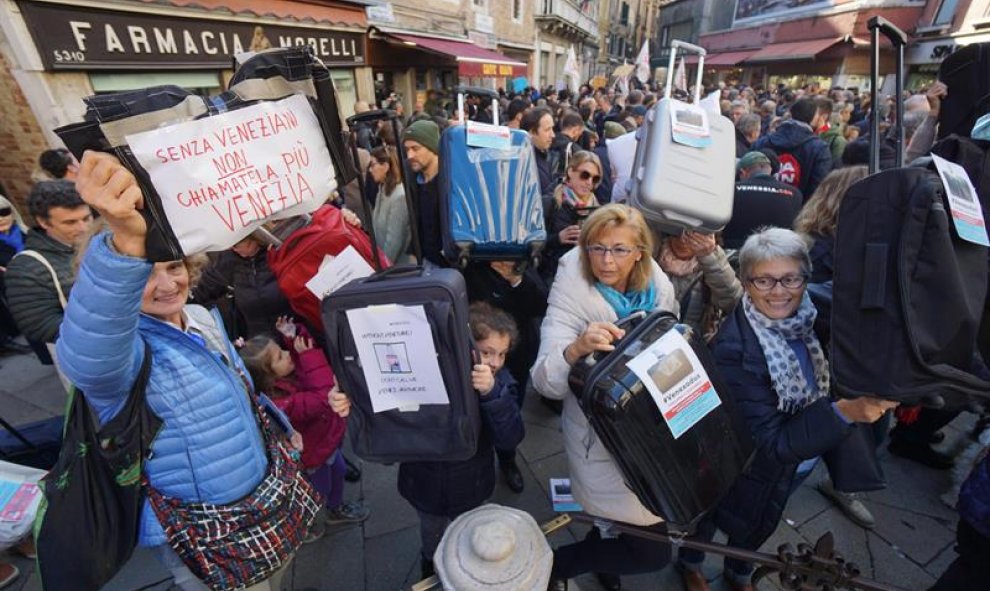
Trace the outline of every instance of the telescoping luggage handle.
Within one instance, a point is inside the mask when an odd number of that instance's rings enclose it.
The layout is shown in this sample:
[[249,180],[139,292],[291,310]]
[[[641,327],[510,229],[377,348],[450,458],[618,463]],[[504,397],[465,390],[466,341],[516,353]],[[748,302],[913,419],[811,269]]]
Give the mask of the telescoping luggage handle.
[[903,113],[903,92],[904,48],[907,42],[907,35],[891,22],[881,16],[874,16],[868,20],[868,28],[871,33],[871,109],[870,118],[871,133],[869,167],[870,174],[877,172],[880,167],[880,145],[878,109],[880,102],[879,88],[880,46],[880,33],[884,34],[892,44],[896,53],[895,78],[895,107],[896,111],[895,148],[895,167],[899,168],[903,166],[903,146],[904,142]]
[[[364,112],[347,118],[347,124],[351,132],[351,145],[354,161],[359,163],[357,148],[355,127],[359,123],[369,123],[383,120],[390,121],[397,144],[395,148],[400,169],[400,173],[403,177],[403,188],[410,219],[411,240],[417,262],[422,264],[423,260],[422,249],[417,222],[418,214],[418,207],[412,196],[413,185],[405,178],[405,173],[408,169],[404,150],[401,147],[401,135],[399,125],[399,115],[393,110],[379,109]],[[381,263],[377,239],[372,222],[373,214],[370,205],[365,197],[365,174],[359,171],[358,180],[361,193],[361,203],[370,227],[366,229],[372,242],[374,261],[376,265],[376,271],[381,271],[383,267]]]
[[666,86],[664,97],[671,98],[676,55],[678,49],[695,53],[699,56],[693,104],[699,105],[702,86],[702,78],[704,62],[704,58],[707,52],[704,48],[690,43],[678,40],[672,40],[671,44]]
[[492,102],[492,111],[493,125],[497,126],[499,123],[498,93],[490,89],[481,87],[459,86],[456,89],[458,103],[459,123],[464,124],[465,118],[464,99],[465,95],[478,96],[484,98],[490,98]]

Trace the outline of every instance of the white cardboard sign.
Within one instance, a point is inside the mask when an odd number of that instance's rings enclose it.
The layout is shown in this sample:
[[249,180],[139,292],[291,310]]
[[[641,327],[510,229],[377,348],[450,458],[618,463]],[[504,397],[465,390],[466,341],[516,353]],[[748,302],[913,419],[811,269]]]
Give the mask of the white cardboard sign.
[[371,275],[375,270],[366,262],[352,245],[348,245],[338,256],[326,255],[317,273],[306,284],[306,286],[320,301],[350,281]]
[[347,316],[375,413],[396,409],[414,408],[423,404],[449,404],[449,398],[441,375],[432,333],[423,306],[386,305],[347,310]]
[[185,254],[223,250],[231,247],[265,222],[311,212],[324,203],[336,188],[334,168],[316,115],[304,95],[295,95],[279,101],[266,102],[218,115],[127,136],[127,141],[139,163],[148,173],[162,201],[165,214]]

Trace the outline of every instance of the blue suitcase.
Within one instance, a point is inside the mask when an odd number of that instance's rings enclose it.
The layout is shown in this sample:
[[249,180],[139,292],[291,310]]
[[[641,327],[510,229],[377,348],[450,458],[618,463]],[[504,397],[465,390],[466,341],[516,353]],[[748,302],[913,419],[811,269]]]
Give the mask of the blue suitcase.
[[[444,132],[441,139],[441,218],[444,256],[450,261],[464,267],[471,260],[513,260],[537,262],[547,236],[536,160],[528,132],[510,129],[511,145],[508,149],[469,147],[467,137],[467,124],[453,125]],[[497,125],[497,103],[493,107],[493,115]],[[464,92],[474,95],[473,88]]]

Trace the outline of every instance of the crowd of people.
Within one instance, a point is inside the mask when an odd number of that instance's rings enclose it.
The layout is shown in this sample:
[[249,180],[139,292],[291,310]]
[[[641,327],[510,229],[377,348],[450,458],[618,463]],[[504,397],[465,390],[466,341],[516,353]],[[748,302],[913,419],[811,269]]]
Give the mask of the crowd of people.
[[[655,571],[675,561],[688,591],[709,589],[699,567],[705,555],[611,531],[610,521],[663,529],[663,517],[650,513],[624,483],[619,467],[596,435],[568,386],[569,368],[592,353],[612,350],[625,333],[615,322],[638,311],[670,310],[709,342],[720,372],[756,443],[755,461],[693,535],[707,541],[720,529],[735,547],[756,550],[774,533],[790,495],[826,453],[867,424],[878,448],[886,442],[892,453],[942,470],[953,466],[954,458],[931,447],[960,409],[920,410],[890,429],[895,403],[878,398],[837,399],[830,388],[827,334],[808,291],[831,280],[838,209],[847,188],[867,175],[871,113],[881,118],[881,166],[894,165],[892,97],[877,106],[855,88],[757,88],[721,84],[710,89],[736,130],[736,161],[737,178],[733,219],[719,234],[662,230],[616,198],[619,173],[610,162],[607,144],[641,127],[662,94],[643,87],[624,94],[584,86],[577,92],[531,89],[496,100],[500,123],[528,132],[538,171],[548,238],[538,267],[522,267],[511,261],[471,262],[463,271],[472,305],[470,324],[480,357],[471,374],[484,419],[476,456],[459,462],[403,462],[396,487],[420,515],[422,576],[433,574],[432,555],[451,520],[486,501],[500,477],[517,494],[526,486],[514,452],[525,434],[520,412],[524,396],[535,396],[560,415],[574,496],[599,521],[584,540],[555,549],[550,589],[567,589],[567,579],[592,571],[606,589],[621,589],[621,575]],[[351,399],[338,388],[324,353],[322,329],[292,318],[292,309],[267,263],[265,242],[250,236],[224,252],[161,263],[146,262],[142,191],[131,173],[113,156],[89,151],[79,163],[66,150],[51,150],[39,160],[44,173],[26,200],[33,226],[28,228],[10,200],[0,200],[0,262],[4,291],[0,328],[6,343],[21,333],[47,364],[49,352],[104,422],[119,412],[149,347],[153,356],[146,403],[164,422],[144,469],[152,494],[140,521],[140,544],[155,547],[181,590],[205,590],[166,528],[162,498],[185,507],[231,507],[242,513],[244,529],[278,518],[277,527],[305,522],[298,509],[262,494],[286,469],[270,453],[272,437],[284,437],[323,504],[315,522],[306,524],[306,543],[320,538],[327,525],[361,522],[373,508],[342,501],[347,466],[341,450]],[[359,123],[353,131],[364,182],[341,188],[333,202],[354,211],[348,223],[371,228],[390,262],[414,262],[418,246],[425,262],[449,267],[442,251],[440,138],[445,128],[458,122],[456,102],[433,91],[406,116],[396,98],[380,106],[398,111],[404,122],[397,137],[389,123]],[[983,459],[960,495],[959,558],[932,590],[976,588],[990,577],[985,557],[990,547],[990,465]],[[924,92],[904,97],[905,163],[926,156],[934,141],[941,98],[952,90],[937,82]],[[827,479],[818,488],[863,528],[875,525],[874,516],[854,491],[840,491]],[[752,590],[752,565],[733,559],[725,561],[725,579],[734,590]],[[276,589],[292,554],[281,556],[248,589]],[[480,123],[494,120],[490,100],[467,96],[464,116]],[[285,415],[284,433],[272,435],[256,417],[267,402]],[[1,564],[0,588],[18,575],[11,565]],[[406,186],[412,189],[414,209],[405,200]]]

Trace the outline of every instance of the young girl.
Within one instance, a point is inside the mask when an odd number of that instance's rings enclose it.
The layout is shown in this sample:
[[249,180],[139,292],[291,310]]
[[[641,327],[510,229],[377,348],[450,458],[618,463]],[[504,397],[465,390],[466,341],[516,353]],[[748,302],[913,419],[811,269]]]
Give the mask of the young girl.
[[[472,384],[481,399],[482,427],[475,456],[465,461],[404,462],[399,465],[398,492],[417,510],[420,520],[423,579],[433,574],[433,555],[447,526],[459,515],[481,505],[493,492],[496,480],[494,450],[514,450],[523,437],[524,429],[516,398],[516,382],[504,367],[506,356],[517,334],[515,323],[508,314],[485,303],[471,304],[469,322],[481,358],[472,371]],[[351,403],[346,393],[334,391],[330,397],[331,408],[342,417],[348,417]]]
[[369,510],[359,503],[343,503],[343,485],[346,466],[339,450],[347,424],[330,409],[329,394],[335,382],[333,373],[323,353],[313,346],[313,342],[304,326],[281,316],[276,323],[276,329],[283,336],[287,351],[267,336],[257,336],[247,341],[240,352],[258,390],[267,394],[288,417],[294,427],[302,436],[303,445],[301,461],[313,486],[326,500],[326,514],[324,522],[315,525],[306,541],[310,542],[320,538],[324,532],[324,525],[361,522],[368,518]]

